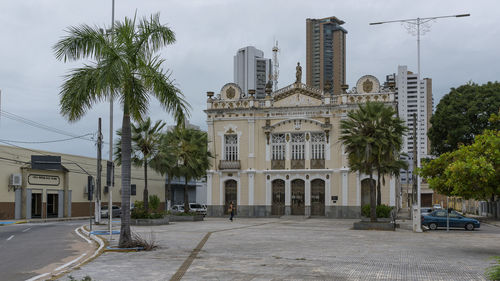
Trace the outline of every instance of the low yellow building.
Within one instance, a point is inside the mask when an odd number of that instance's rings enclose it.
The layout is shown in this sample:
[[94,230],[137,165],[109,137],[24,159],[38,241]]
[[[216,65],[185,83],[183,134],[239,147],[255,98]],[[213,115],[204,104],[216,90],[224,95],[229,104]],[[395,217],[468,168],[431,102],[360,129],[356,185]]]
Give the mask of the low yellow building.
[[[213,92],[207,92],[208,97],[206,110],[208,127],[209,149],[214,156],[211,167],[207,172],[207,202],[209,215],[220,216],[226,213],[231,201],[236,207],[239,216],[276,216],[289,215],[322,216],[334,218],[355,218],[360,216],[361,205],[369,204],[369,180],[367,175],[349,171],[347,156],[340,141],[340,120],[347,118],[347,111],[358,109],[358,104],[370,101],[379,101],[394,107],[395,103],[393,90],[381,87],[376,77],[367,75],[360,78],[355,89],[336,95],[306,85],[300,82],[300,72],[297,71],[297,82],[271,93],[271,84],[266,85],[266,98],[256,99],[252,90],[245,94],[237,84],[229,83],[223,86],[219,94],[215,96]],[[394,206],[397,204],[396,179],[387,177],[382,188],[382,203]]]
[[[87,183],[88,173],[96,179],[97,173],[97,160],[93,158],[50,152],[29,150],[16,147],[0,145],[0,219],[23,219],[57,217],[72,217],[89,216],[89,207],[92,208],[93,215],[94,202],[89,206]],[[148,173],[148,190],[150,195],[156,194],[161,200],[163,209],[165,196],[165,178],[151,170]],[[144,181],[144,169],[132,167],[131,182],[136,187],[132,189],[131,202],[143,199]],[[113,204],[121,205],[121,167],[115,167],[115,186],[113,190]],[[104,206],[108,201],[108,194],[106,186],[106,161],[102,161],[103,172],[101,177],[102,187],[101,197]]]

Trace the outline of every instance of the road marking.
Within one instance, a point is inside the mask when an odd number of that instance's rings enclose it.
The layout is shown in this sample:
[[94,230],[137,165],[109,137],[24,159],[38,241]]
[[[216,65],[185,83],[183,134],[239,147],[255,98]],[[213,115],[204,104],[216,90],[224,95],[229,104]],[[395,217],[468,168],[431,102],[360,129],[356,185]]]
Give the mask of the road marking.
[[22,231],[23,232],[25,232],[31,229],[31,228],[32,227],[28,228]]
[[79,233],[78,229],[81,229],[79,228],[81,227],[77,228],[74,230],[77,235],[78,235],[85,240],[90,244],[92,243],[92,242],[81,234]]
[[64,268],[76,262],[86,255],[86,253],[83,254],[77,258],[61,266],[56,268],[55,271],[59,271],[59,270]]
[[15,235],[11,235],[10,237],[6,239],[7,241],[11,240],[14,236]]
[[38,275],[29,279],[25,280],[28,281],[32,281],[37,280],[50,274],[51,273],[43,273],[45,274]]

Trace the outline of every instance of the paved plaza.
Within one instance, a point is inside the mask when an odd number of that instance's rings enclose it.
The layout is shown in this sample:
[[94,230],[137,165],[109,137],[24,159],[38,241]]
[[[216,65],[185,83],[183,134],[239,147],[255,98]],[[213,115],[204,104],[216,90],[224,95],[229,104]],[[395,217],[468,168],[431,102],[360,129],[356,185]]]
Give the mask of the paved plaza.
[[[485,280],[483,271],[494,262],[489,258],[500,254],[500,227],[483,224],[478,231],[453,230],[448,233],[443,230],[417,234],[400,228],[396,231],[362,231],[352,230],[353,220],[312,219],[302,220],[267,219],[237,219],[233,222],[220,218],[209,218],[202,222],[179,222],[164,226],[146,227],[133,227],[133,231],[145,237],[152,236],[161,247],[153,252],[124,253],[106,252],[95,260],[70,273],[75,279],[88,275],[94,280],[278,280],[464,280]],[[69,280],[68,274],[59,280]]]

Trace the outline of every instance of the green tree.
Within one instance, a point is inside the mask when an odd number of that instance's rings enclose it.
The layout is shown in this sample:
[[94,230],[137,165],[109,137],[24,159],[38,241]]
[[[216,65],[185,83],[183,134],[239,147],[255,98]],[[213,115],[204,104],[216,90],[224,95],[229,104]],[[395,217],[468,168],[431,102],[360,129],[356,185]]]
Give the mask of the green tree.
[[458,196],[466,199],[489,200],[494,201],[496,196],[500,196],[500,130],[485,130],[483,134],[476,136],[474,143],[470,145],[462,145],[455,151],[445,153],[433,160],[423,163],[420,173],[429,183],[430,188],[434,189],[439,193],[451,196]]
[[172,133],[172,142],[169,144],[172,145],[172,150],[178,161],[178,174],[184,177],[185,182],[184,197],[184,206],[185,212],[189,212],[188,191],[188,182],[192,179],[198,179],[207,174],[206,171],[210,165],[210,159],[212,156],[207,147],[207,133],[196,129],[185,128],[184,126],[177,126]]
[[178,159],[176,155],[177,148],[174,144],[175,134],[175,130],[173,130],[161,135],[159,150],[156,156],[152,159],[151,164],[152,169],[161,174],[167,176],[167,184],[165,187],[165,199],[167,211],[170,207],[171,197],[171,182],[172,178],[181,176],[180,175],[178,163]]
[[168,71],[162,69],[164,61],[157,53],[165,46],[174,42],[175,38],[173,31],[160,23],[159,14],[155,14],[150,17],[139,20],[126,18],[123,22],[117,21],[108,33],[103,32],[106,28],[93,27],[88,25],[67,28],[67,35],[57,42],[53,47],[57,60],[66,61],[86,60],[84,67],[73,69],[65,78],[60,94],[60,101],[61,113],[71,121],[75,121],[79,119],[98,102],[110,99],[120,102],[123,109],[121,150],[122,154],[122,180],[122,205],[121,228],[119,246],[125,246],[131,241],[130,224],[130,188],[131,166],[131,119],[139,121],[147,112],[151,95],[156,98],[167,112],[174,114],[176,120],[183,120],[187,109],[187,105],[180,90],[175,87]]
[[373,172],[382,167],[386,170],[379,170],[385,173],[389,173],[389,167],[392,167],[390,163],[397,160],[398,154],[394,152],[401,140],[405,128],[401,120],[395,116],[395,111],[380,102],[368,102],[357,109],[348,113],[348,119],[341,121],[341,140],[345,146],[345,149],[348,154],[349,165],[351,170],[367,174],[370,178],[370,217],[371,221],[376,221],[376,188],[373,183]]
[[491,114],[498,112],[500,105],[500,82],[489,82],[486,84],[480,85],[473,83],[469,83],[453,89],[442,98],[436,108],[436,110],[430,121],[432,125],[428,132],[428,136],[431,142],[431,153],[437,156],[446,152],[450,152],[458,148],[459,144],[463,144],[467,145],[472,143],[476,135],[480,134],[486,129],[500,129],[499,125],[493,125],[488,119]]
[[[149,116],[147,119],[137,122],[137,124],[132,123],[131,126],[132,153],[131,158],[133,164],[138,167],[143,167],[144,171],[144,189],[143,196],[144,208],[147,213],[149,211],[148,190],[148,176],[147,172],[148,166],[152,160],[158,153],[160,142],[161,132],[165,124],[163,121],[159,120],[153,124]],[[116,162],[121,166],[121,139],[122,135],[121,130],[117,130],[117,134],[119,137],[115,149],[115,154]]]

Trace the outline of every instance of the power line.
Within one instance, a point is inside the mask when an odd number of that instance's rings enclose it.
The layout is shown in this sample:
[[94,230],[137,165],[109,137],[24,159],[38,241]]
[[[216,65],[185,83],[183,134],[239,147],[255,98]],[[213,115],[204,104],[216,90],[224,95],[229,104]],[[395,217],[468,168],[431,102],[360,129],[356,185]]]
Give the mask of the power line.
[[79,138],[83,140],[92,141],[90,142],[95,142],[95,140],[87,138],[85,138],[69,132],[37,122],[26,118],[0,109],[0,115],[1,115],[9,119],[20,122],[33,127],[49,131],[74,138]]
[[0,141],[8,142],[13,143],[19,143],[32,144],[36,144],[51,143],[67,141],[72,140],[77,138],[81,138],[85,136],[92,135],[93,135],[92,133],[88,133],[80,136],[71,137],[71,138],[62,139],[47,141],[20,141],[12,140],[0,139]]

